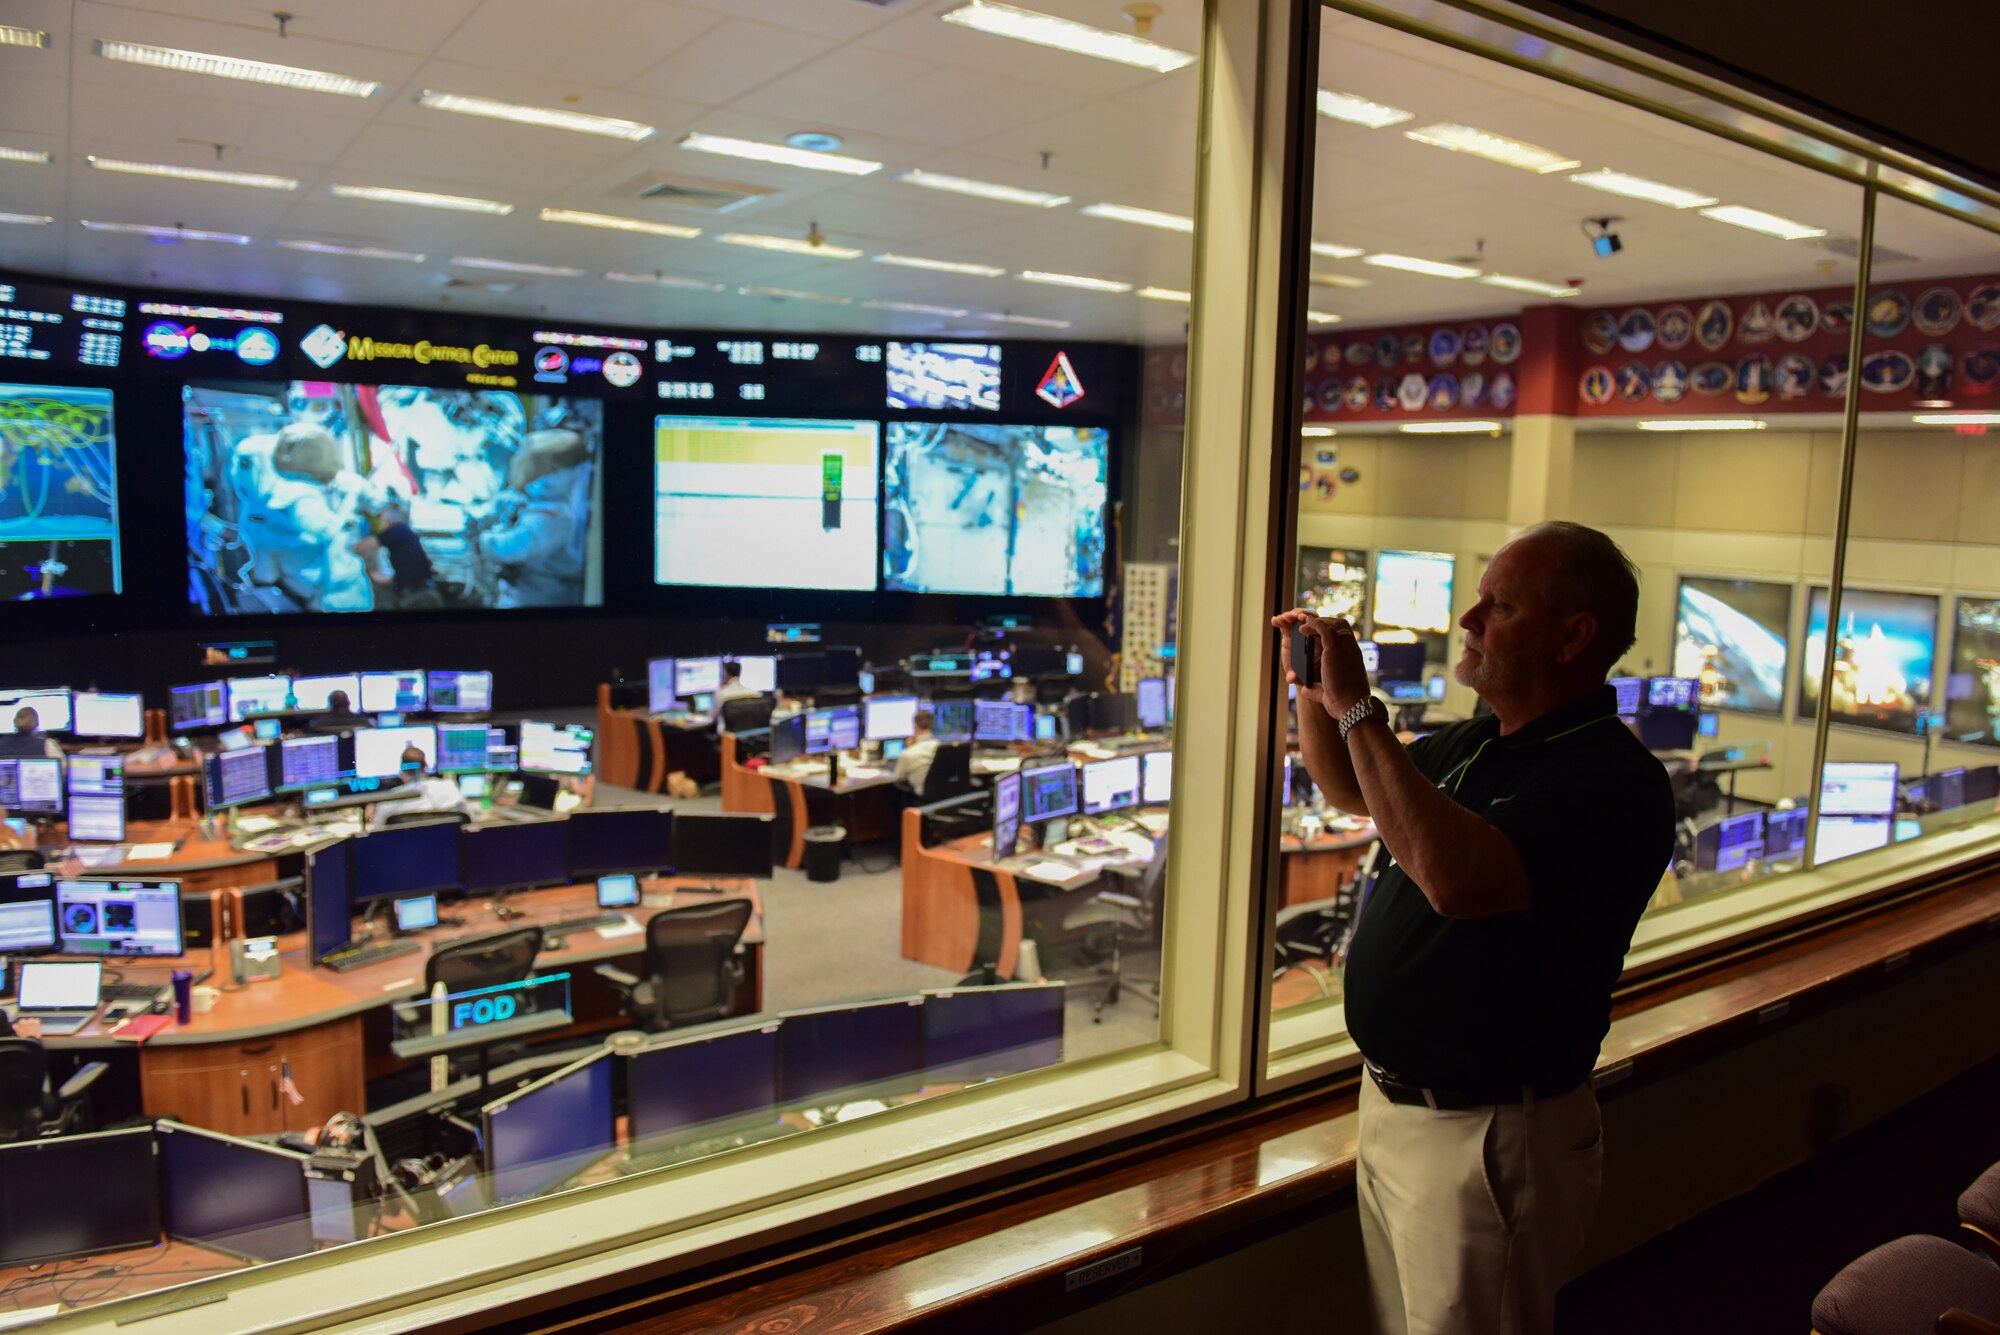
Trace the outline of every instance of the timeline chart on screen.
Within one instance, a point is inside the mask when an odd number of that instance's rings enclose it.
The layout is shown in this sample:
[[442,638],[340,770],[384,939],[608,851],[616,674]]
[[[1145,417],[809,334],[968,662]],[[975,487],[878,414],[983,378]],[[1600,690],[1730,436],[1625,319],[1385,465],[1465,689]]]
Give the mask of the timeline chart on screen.
[[243,302],[181,294],[169,294],[137,301],[133,306],[134,353],[130,365],[138,371],[180,378],[207,375],[283,378],[286,335],[296,332],[296,323],[280,305],[263,300]]
[[118,369],[124,360],[126,339],[132,318],[126,298],[76,290],[64,286],[0,277],[0,377],[12,366],[24,365],[50,371]]
[[850,337],[778,335],[709,331],[654,336],[651,367],[653,403],[659,413],[711,417],[741,413],[815,417],[880,416],[884,394],[884,341]]
[[111,389],[47,384],[9,384],[0,379],[0,600],[17,601],[119,593],[122,589],[119,537],[114,397]]

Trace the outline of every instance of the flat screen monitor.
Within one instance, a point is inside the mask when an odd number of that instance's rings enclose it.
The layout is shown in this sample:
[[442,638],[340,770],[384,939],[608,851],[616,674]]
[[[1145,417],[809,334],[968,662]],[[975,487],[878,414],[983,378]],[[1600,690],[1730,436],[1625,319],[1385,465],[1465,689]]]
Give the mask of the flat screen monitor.
[[1896,812],[1899,766],[1893,762],[1847,762],[1829,761],[1824,764],[1821,789],[1820,810],[1822,815],[1891,817]]
[[341,779],[340,738],[333,736],[308,736],[282,739],[279,744],[279,792],[296,792],[333,785]]
[[885,368],[888,393],[886,405],[892,409],[998,411],[1001,402],[1002,348],[999,344],[947,342],[903,342],[891,340],[887,345]]
[[648,713],[661,714],[678,711],[684,704],[674,691],[676,661],[673,657],[650,659],[648,665]]
[[1392,628],[1448,634],[1452,625],[1452,591],[1455,561],[1450,554],[1421,551],[1382,550],[1377,557],[1373,617],[1376,629]]
[[313,850],[306,855],[307,915],[311,958],[316,962],[344,947],[351,938],[353,872],[355,840],[343,838]]
[[638,878],[635,874],[622,873],[598,877],[596,883],[596,897],[598,905],[602,909],[630,907],[640,903],[642,896]]
[[807,713],[805,746],[807,754],[824,754],[830,752],[851,750],[859,746],[860,738],[860,711],[858,707],[846,706],[837,708],[812,710]]
[[1169,803],[1171,797],[1173,752],[1165,750],[1142,753],[1142,802],[1147,805],[1164,805]]
[[590,772],[590,756],[594,735],[593,729],[582,725],[561,725],[524,720],[520,725],[518,749],[518,765],[521,770],[540,773],[583,775]]
[[779,1029],[775,1024],[761,1024],[698,1037],[674,1039],[634,1051],[627,1066],[630,1142],[637,1153],[674,1138],[690,1138],[748,1119],[775,1121],[778,1098]]
[[1065,986],[1061,983],[1041,984],[1026,983],[989,987],[965,988],[926,994],[923,1004],[924,1051],[927,1082],[970,1082],[1019,1074],[1061,1063],[1063,1056]]
[[873,591],[880,511],[878,488],[879,425],[873,421],[659,416],[655,423],[655,578],[656,584]]
[[12,815],[60,815],[63,810],[63,762],[44,757],[0,758],[0,810]]
[[1164,729],[1168,725],[1167,681],[1163,678],[1141,678],[1136,684],[1136,704],[1138,721],[1141,728],[1149,730]]
[[71,841],[116,844],[124,841],[127,835],[125,797],[123,793],[101,794],[83,794],[73,790],[68,798],[67,831]]
[[1080,796],[1082,813],[1088,815],[1100,814],[1139,805],[1142,799],[1142,761],[1140,755],[1131,754],[1085,763],[1081,768]]
[[170,1121],[156,1124],[167,1235],[255,1261],[275,1261],[311,1252],[314,1245],[304,1169],[306,1158],[295,1152]]
[[612,873],[655,874],[674,866],[674,832],[673,811],[661,808],[635,807],[631,808],[580,808],[568,816],[570,880],[584,881]]
[[1636,677],[1614,677],[1608,682],[1615,695],[1617,716],[1628,718],[1636,717],[1639,713],[1643,689],[1643,679]]
[[1804,849],[1809,812],[1804,806],[1780,810],[1775,809],[1765,813],[1764,857],[1768,861],[1779,861],[1801,856]]
[[1384,641],[1376,643],[1376,676],[1385,687],[1399,683],[1420,683],[1423,679],[1427,647],[1420,641]]
[[[596,523],[604,405],[597,399],[517,392],[279,380],[268,382],[200,382],[183,390],[184,470],[187,493],[206,505],[187,520],[190,599],[200,615],[347,613],[394,610],[377,589],[429,590],[444,610],[598,605],[603,574]],[[393,471],[400,485],[394,504],[331,535],[295,508],[301,475],[324,476],[351,487]],[[207,536],[226,529],[241,538],[225,545]],[[361,537],[373,538],[376,550],[356,549]],[[396,576],[395,584],[377,584],[375,574]]]
[[362,728],[353,733],[355,775],[359,778],[382,778],[393,777],[402,773],[404,751],[413,746],[424,754],[426,769],[436,766],[439,752],[437,727],[430,725],[404,725],[397,727]]
[[210,753],[204,757],[204,796],[206,810],[221,810],[268,799],[271,795],[267,757],[263,744],[258,744],[239,749]]
[[1750,861],[1765,857],[1766,814],[1760,810],[1722,818],[1704,827],[1696,834],[1694,864],[1696,871],[1725,873],[1739,870]]
[[1286,756],[1285,783],[1286,806],[1311,805],[1318,800],[1318,792],[1302,756],[1294,754]]
[[435,713],[483,713],[492,709],[492,674],[488,671],[428,670],[426,674],[426,692],[429,709]]
[[435,928],[439,922],[438,900],[434,893],[400,898],[394,901],[394,909],[396,930],[400,933],[408,933]]
[[1075,765],[1066,760],[1060,762],[1019,770],[1022,781],[1022,820],[1031,823],[1074,814],[1077,810],[1078,800]]
[[360,711],[366,713],[403,713],[425,709],[427,700],[427,678],[424,671],[413,670],[367,672],[360,675]]
[[776,690],[795,695],[805,694],[820,686],[832,683],[827,680],[825,654],[817,652],[795,653],[776,655],[774,671]]
[[788,1104],[848,1100],[881,1093],[912,1092],[920,1085],[923,1066],[921,1003],[910,997],[892,1000],[781,1012],[779,1082],[781,1101]]
[[144,736],[142,699],[138,694],[122,694],[79,692],[73,696],[73,713],[70,731],[80,737],[138,739]]
[[295,709],[311,712],[325,712],[332,707],[331,697],[336,690],[344,695],[347,707],[351,712],[360,710],[361,690],[359,673],[294,677],[293,682],[293,700]]
[[353,872],[351,898],[356,903],[426,893],[457,890],[460,886],[459,844],[462,826],[456,822],[441,822],[392,825],[357,837],[353,842]]
[[2000,599],[1958,599],[1955,604],[1951,657],[1944,695],[1945,735],[1953,741],[1989,746],[2000,746],[2000,671],[1993,666],[2000,663]]
[[229,722],[238,723],[255,714],[280,713],[292,707],[292,679],[284,674],[259,677],[232,678],[226,683]]
[[1367,551],[1301,545],[1299,552],[1299,577],[1300,591],[1297,606],[1307,609],[1322,617],[1342,617],[1358,628],[1363,624],[1366,612]]
[[919,701],[913,696],[884,696],[870,698],[864,701],[864,739],[870,741],[910,738],[914,734]]
[[722,660],[718,657],[680,658],[675,660],[674,695],[683,698],[705,693],[710,694],[720,689],[722,678]]
[[807,714],[796,713],[785,717],[774,719],[771,725],[770,758],[773,763],[785,763],[796,759],[805,754],[807,725]]
[[1110,436],[1105,428],[890,422],[886,449],[882,587],[889,591],[1062,597],[1097,597],[1103,595]]
[[1814,852],[1815,864],[1822,864],[1864,852],[1886,847],[1891,843],[1896,821],[1891,817],[1828,814],[1823,812],[1820,818]]
[[464,827],[461,832],[462,879],[465,893],[470,896],[570,883],[568,821],[554,818],[535,821],[508,821]]
[[1737,710],[1776,715],[1783,709],[1794,586],[1775,582],[1707,577],[1683,577],[1679,584],[1673,648],[1673,669],[1676,676],[1698,680],[1700,704],[1705,708]]
[[1966,805],[1995,801],[2000,796],[2000,767],[1988,766],[1967,767],[1963,782]]
[[155,1161],[154,1130],[150,1125],[128,1129],[34,1139],[0,1147],[0,1266],[24,1266],[157,1244],[163,1231],[159,1171]]
[[111,389],[0,383],[0,416],[7,445],[6,486],[0,489],[0,603],[122,592],[114,398]]
[[934,700],[931,705],[934,723],[934,736],[941,742],[964,742],[974,740],[975,700]]
[[0,874],[0,956],[28,954],[54,950],[58,940],[53,874],[46,872]]
[[489,768],[492,729],[483,723],[469,724],[442,724],[437,727],[436,766],[440,774],[484,772]]
[[1021,802],[1022,782],[1020,772],[999,775],[995,780],[993,790],[992,851],[995,860],[1011,857],[1016,849],[1021,823]]
[[169,721],[173,730],[220,727],[228,722],[226,690],[222,681],[173,686],[170,691]]
[[[33,709],[37,717],[37,730],[43,733],[65,733],[71,730],[73,721],[72,694],[68,689],[33,688],[29,689],[0,689],[0,722],[8,733],[14,731],[14,720],[21,709]],[[0,545],[0,555],[4,555],[4,545]]]
[[[1940,600],[1936,596],[1847,588],[1843,592],[1831,710],[1836,722],[1912,734],[1920,731],[1922,718],[1936,703],[1936,625]],[[1797,715],[1802,721],[1816,718],[1820,694],[1820,673],[1825,650],[1828,592],[1822,587],[1810,592]]]
[[773,693],[776,689],[776,657],[769,655],[738,656],[735,660],[739,668],[741,684],[749,689],[764,693]]
[[982,700],[974,701],[974,739],[983,742],[1003,742],[1024,741],[1032,738],[1032,706],[1004,700]]
[[1668,710],[1682,712],[1693,712],[1699,707],[1699,682],[1693,678],[1681,677],[1654,677],[1646,679],[1641,714]]
[[758,814],[682,812],[674,816],[674,870],[681,876],[702,876],[771,878],[773,865],[773,842],[772,817]]
[[554,1189],[616,1148],[611,1052],[605,1048],[481,1109],[482,1141],[495,1205],[523,1199]]
[[1930,802],[1934,808],[1941,811],[1953,809],[1966,805],[1965,786],[1966,769],[1962,767],[1938,772],[1931,779],[1928,786]]

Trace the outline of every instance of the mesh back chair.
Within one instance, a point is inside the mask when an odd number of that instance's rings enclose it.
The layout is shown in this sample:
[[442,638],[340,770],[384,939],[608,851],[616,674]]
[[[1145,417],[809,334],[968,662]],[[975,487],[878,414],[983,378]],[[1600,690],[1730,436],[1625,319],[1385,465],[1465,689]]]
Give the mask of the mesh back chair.
[[1901,1335],[1905,1332],[1984,1332],[2000,1328],[2000,1267],[1942,1238],[1914,1234],[1877,1247],[1848,1264],[1817,1294],[1810,1307],[1814,1335]]
[[2000,1162],[1989,1168],[1962,1193],[1957,1202],[1958,1217],[1962,1227],[1969,1231],[1985,1251],[1996,1261],[2000,1261]]
[[37,1039],[18,1037],[0,1038],[0,1143],[10,1143],[89,1128],[87,1089],[109,1068],[105,1062],[90,1062],[59,1089],[50,1092],[46,1050]]
[[918,803],[927,805],[971,792],[973,788],[970,766],[972,749],[971,743],[945,743],[938,746],[917,799]]
[[1127,977],[1122,968],[1122,946],[1150,942],[1156,928],[1167,863],[1167,836],[1163,834],[1154,844],[1152,860],[1142,868],[1113,868],[1106,871],[1116,888],[1102,890],[1063,919],[1064,930],[1090,932],[1093,928],[1109,930],[1109,959],[1096,973],[1105,985],[1093,1008],[1093,1022],[1101,1022],[1103,1009],[1117,1002],[1127,989],[1152,1002],[1157,1015],[1159,1006],[1157,980]]
[[648,1031],[656,1031],[723,1018],[733,1013],[736,988],[744,972],[734,952],[755,908],[749,899],[733,899],[660,911],[648,921],[644,965],[647,975],[644,980],[605,964],[595,970],[622,994],[627,1012]]
[[774,701],[768,696],[732,698],[721,703],[719,714],[722,732],[739,733],[768,727],[774,710]]
[[0,850],[0,873],[6,873],[41,870],[46,864],[44,854],[35,849]]
[[450,994],[520,982],[529,977],[542,944],[542,929],[532,926],[454,942],[433,951],[425,964],[425,993],[441,981]]

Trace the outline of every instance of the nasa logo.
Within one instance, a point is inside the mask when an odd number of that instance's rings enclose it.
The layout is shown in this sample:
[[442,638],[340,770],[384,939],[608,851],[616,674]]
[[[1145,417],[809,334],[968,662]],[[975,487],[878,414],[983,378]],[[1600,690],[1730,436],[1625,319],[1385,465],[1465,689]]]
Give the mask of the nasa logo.
[[534,377],[538,382],[559,383],[566,381],[569,364],[568,355],[559,348],[545,347],[536,353],[534,361]]
[[187,355],[190,350],[190,340],[191,328],[165,321],[161,321],[148,326],[142,334],[142,343],[149,355],[165,360],[176,360]]

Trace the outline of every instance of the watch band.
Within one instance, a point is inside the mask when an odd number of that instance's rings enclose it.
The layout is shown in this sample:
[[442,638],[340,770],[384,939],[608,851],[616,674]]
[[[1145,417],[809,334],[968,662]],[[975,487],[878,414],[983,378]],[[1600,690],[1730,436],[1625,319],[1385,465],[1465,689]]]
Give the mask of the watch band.
[[1369,695],[1353,706],[1337,720],[1340,738],[1345,742],[1350,731],[1360,723],[1369,719],[1385,717],[1385,713],[1376,697]]

